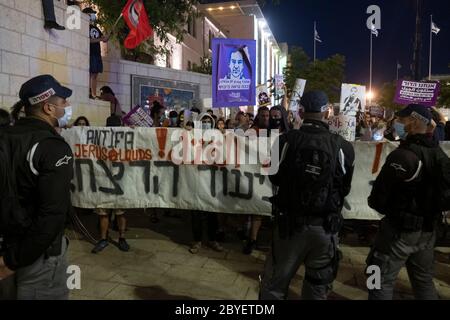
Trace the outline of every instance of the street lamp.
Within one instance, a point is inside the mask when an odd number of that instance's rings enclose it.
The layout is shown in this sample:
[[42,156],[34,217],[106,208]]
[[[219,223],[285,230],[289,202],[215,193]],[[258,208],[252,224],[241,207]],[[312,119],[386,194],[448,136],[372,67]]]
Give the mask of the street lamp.
[[369,102],[369,105],[373,104],[372,103],[372,101],[375,97],[375,93],[372,91],[368,91],[366,94],[366,100],[370,101]]

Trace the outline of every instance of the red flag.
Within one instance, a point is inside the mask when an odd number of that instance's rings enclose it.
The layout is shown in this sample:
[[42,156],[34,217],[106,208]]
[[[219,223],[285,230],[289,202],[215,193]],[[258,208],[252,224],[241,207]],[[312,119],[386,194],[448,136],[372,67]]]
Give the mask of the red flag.
[[130,32],[126,39],[125,38],[124,44],[127,49],[132,49],[136,48],[139,44],[148,38],[152,35],[153,31],[152,27],[150,25],[148,17],[142,0],[129,0],[122,11],[124,19],[130,30]]

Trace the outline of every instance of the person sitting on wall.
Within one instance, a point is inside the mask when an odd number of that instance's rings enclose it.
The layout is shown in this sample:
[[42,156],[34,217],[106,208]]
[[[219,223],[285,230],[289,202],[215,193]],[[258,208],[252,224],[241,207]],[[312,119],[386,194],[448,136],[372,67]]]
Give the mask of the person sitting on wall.
[[44,18],[45,20],[44,28],[46,29],[65,30],[65,27],[60,25],[56,22],[56,18],[55,13],[53,0],[42,0]]
[[108,86],[103,86],[100,90],[100,94],[99,99],[105,101],[107,101],[111,103],[110,107],[110,111],[111,115],[115,115],[121,117],[122,117],[124,113],[122,110],[121,106],[112,89]]

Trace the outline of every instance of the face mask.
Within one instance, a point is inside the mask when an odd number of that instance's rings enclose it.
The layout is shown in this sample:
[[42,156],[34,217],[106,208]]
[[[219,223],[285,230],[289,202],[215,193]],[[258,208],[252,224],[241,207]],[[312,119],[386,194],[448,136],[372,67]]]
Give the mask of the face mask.
[[212,128],[212,127],[211,123],[202,123],[202,129],[204,130],[208,130]]
[[401,123],[395,121],[394,126],[395,131],[400,138],[400,139],[405,140],[408,134],[405,129],[405,125]]
[[280,119],[270,118],[270,128],[280,128],[281,126],[281,120],[283,119]]
[[96,14],[90,14],[90,22],[92,23],[96,21],[97,19]]
[[71,119],[72,115],[72,107],[70,106],[68,106],[64,108],[64,114],[62,117],[57,119],[59,128],[62,128],[66,126],[67,126]]

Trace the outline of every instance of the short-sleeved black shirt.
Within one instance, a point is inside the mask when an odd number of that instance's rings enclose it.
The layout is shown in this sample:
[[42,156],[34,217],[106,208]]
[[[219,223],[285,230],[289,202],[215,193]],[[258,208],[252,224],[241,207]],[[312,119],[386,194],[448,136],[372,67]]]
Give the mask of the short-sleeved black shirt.
[[[89,36],[90,34],[90,39],[94,40],[97,39],[101,38],[103,35],[100,29],[96,26],[90,25]],[[93,56],[101,56],[101,51],[100,42],[96,43],[91,43],[90,46],[90,55]]]

